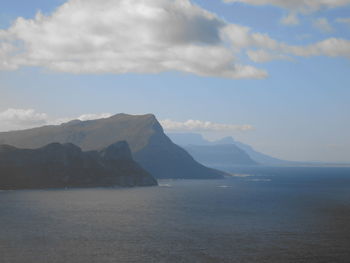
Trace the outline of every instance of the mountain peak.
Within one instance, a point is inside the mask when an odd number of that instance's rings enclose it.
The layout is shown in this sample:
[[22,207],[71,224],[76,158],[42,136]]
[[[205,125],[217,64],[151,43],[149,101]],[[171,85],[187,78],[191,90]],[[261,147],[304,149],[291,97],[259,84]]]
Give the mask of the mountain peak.
[[61,124],[61,126],[68,126],[80,124],[82,121],[78,119],[74,119],[74,120],[69,121]]
[[16,147],[9,145],[5,144],[1,144],[3,145],[0,145],[0,152],[3,151],[12,151],[17,149]]
[[151,119],[156,120],[156,116],[155,115],[151,113],[145,114],[135,115],[123,113],[117,113],[119,114],[112,115],[112,116],[108,118],[110,119],[127,118],[134,118],[147,119]]

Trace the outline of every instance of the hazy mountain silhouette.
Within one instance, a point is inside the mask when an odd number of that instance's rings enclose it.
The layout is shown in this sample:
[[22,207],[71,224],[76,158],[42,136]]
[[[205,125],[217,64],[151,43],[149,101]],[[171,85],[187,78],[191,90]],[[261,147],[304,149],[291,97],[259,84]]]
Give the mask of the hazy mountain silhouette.
[[[238,148],[248,155],[252,161],[256,164],[269,165],[292,165],[298,163],[296,162],[287,161],[272,157],[268,155],[259,152],[255,150],[249,145],[236,141],[231,137],[226,137],[216,141],[209,141],[204,139],[201,134],[193,133],[169,133],[168,136],[176,143],[189,150],[189,151],[196,159],[196,155],[189,149],[189,145],[194,145],[211,146],[213,152],[217,152],[220,147],[218,146],[222,146],[222,152],[227,151],[228,145],[234,146],[236,147],[232,147],[232,151],[236,150],[238,152],[236,148]],[[244,160],[244,155],[240,156],[237,154],[235,157],[237,161],[230,162],[231,164],[238,165],[247,165],[248,163],[244,161],[240,162],[240,160]],[[230,160],[234,157],[229,156],[233,153],[227,152],[226,160]],[[205,149],[207,153],[210,147],[209,147]]]
[[140,165],[157,178],[220,178],[226,173],[208,168],[197,162],[183,149],[174,143],[165,135],[161,126],[153,114],[142,115],[136,115],[118,114],[109,118],[86,121],[80,121],[76,120],[60,125],[54,125],[19,131],[4,132],[0,133],[0,144],[7,144],[25,148],[37,148],[53,142],[66,143],[73,143],[85,150],[100,150],[107,146],[116,142],[124,140],[128,142],[134,158]]
[[19,189],[42,188],[78,187],[113,186],[143,186],[156,185],[157,183],[154,178],[132,159],[131,152],[126,142],[122,141],[111,145],[100,151],[83,152],[79,147],[71,143],[65,144],[53,143],[38,149],[20,149],[12,146],[4,145],[0,145],[0,189]]
[[253,161],[246,153],[234,144],[219,144],[217,145],[188,145],[184,147],[197,161],[205,165],[213,167],[222,167],[236,165],[257,165],[257,162]]

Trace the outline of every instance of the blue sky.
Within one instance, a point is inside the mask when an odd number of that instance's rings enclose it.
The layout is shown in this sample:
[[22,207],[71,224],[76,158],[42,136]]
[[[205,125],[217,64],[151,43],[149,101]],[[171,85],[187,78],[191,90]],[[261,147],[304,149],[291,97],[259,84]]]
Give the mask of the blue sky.
[[[64,55],[70,59],[72,45],[81,46],[85,28],[98,27],[98,35],[109,41],[114,36],[108,24],[120,31],[118,27],[124,21],[95,18],[93,26],[84,19],[84,11],[91,15],[93,8],[84,6],[76,10],[77,0],[59,13],[68,24],[67,31],[81,36],[63,47],[59,43],[65,43],[67,35],[62,30],[59,18],[54,18],[56,11],[65,1],[60,0],[4,1],[0,5],[0,41],[16,48],[14,52],[0,51],[0,58],[7,63],[0,71],[0,111],[1,129],[25,128],[35,124],[53,122],[59,119],[70,119],[86,114],[115,113],[124,112],[134,114],[153,113],[161,120],[169,119],[177,127],[175,131],[185,131],[199,132],[212,139],[230,135],[241,141],[252,145],[258,150],[283,159],[306,161],[314,160],[337,162],[350,162],[350,119],[349,92],[350,76],[350,23],[345,19],[350,17],[350,3],[339,6],[313,6],[311,11],[301,0],[299,6],[287,7],[268,4],[261,6],[254,5],[254,1],[241,1],[237,3],[225,3],[221,1],[203,0],[192,1],[192,5],[174,6],[173,14],[181,17],[186,12],[184,20],[170,20],[162,13],[161,18],[153,20],[154,13],[134,1],[136,10],[142,10],[128,18],[129,10],[109,8],[107,17],[112,16],[124,17],[130,29],[122,34],[122,41],[132,41],[125,44],[113,41],[123,53],[111,65],[108,58],[95,60],[99,68],[85,59],[90,53],[99,54],[100,50],[89,49],[74,51],[85,56],[74,56],[74,64],[57,64]],[[298,25],[283,24],[281,19],[292,14],[297,18]],[[153,8],[158,6],[170,9],[166,0],[152,0]],[[139,28],[140,19],[134,15],[147,15],[145,27]],[[159,46],[165,50],[172,49],[171,54],[154,49],[149,50],[149,46]],[[264,50],[253,57],[247,56],[247,51]],[[33,20],[39,9],[43,14],[43,19]],[[19,17],[23,17],[20,26],[15,27],[14,22]],[[200,120],[199,124],[192,127],[188,120]],[[233,25],[236,31],[229,31],[218,31]],[[110,0],[111,7],[117,7],[119,0]],[[234,66],[226,61],[226,53],[234,62]],[[238,72],[236,64],[254,68],[244,68]],[[249,125],[249,129],[240,129],[244,125]],[[81,20],[69,19],[76,15]],[[144,38],[137,42],[140,33]],[[69,28],[69,21],[76,23]],[[211,122],[206,127],[202,122]],[[83,29],[76,32],[74,27]],[[182,57],[183,52],[190,58]],[[31,18],[36,27],[30,24]],[[261,41],[262,36],[269,36]],[[23,57],[17,58],[19,52]],[[334,41],[321,42],[330,39]]]

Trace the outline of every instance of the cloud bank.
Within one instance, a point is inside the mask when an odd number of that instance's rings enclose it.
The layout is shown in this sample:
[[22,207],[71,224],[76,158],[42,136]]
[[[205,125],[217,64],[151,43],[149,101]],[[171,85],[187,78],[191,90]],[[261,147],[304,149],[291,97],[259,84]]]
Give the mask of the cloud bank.
[[[266,34],[255,32],[247,27],[228,23],[212,13],[186,0],[69,0],[50,15],[43,15],[39,11],[34,19],[18,18],[8,30],[0,30],[0,70],[15,70],[24,66],[37,66],[60,72],[79,74],[92,74],[155,73],[177,71],[204,76],[238,79],[249,78],[261,79],[267,77],[267,72],[252,65],[241,64],[239,57],[245,54],[253,62],[266,62],[277,59],[289,59],[289,56],[309,56],[350,57],[350,41],[344,39],[332,38],[305,46],[295,46],[275,40]],[[273,4],[288,8],[297,9],[303,6],[316,8],[340,6],[348,2],[344,0],[326,1],[268,1],[240,0],[252,4]],[[290,16],[285,22],[290,24],[297,23],[297,17]],[[328,30],[325,21],[318,21],[318,26]]]
[[242,131],[240,132],[250,131],[256,129],[251,125],[243,125],[223,124],[215,123],[207,121],[193,120],[188,120],[184,122],[179,122],[168,119],[165,120],[159,122],[161,123],[161,124],[164,129],[168,131],[213,131],[222,132],[227,131],[231,132]]
[[224,46],[220,37],[221,28],[225,26],[224,22],[213,14],[193,4],[188,0],[106,0],[102,1],[90,0],[70,0],[57,9],[52,15],[48,16],[38,13],[34,19],[18,18],[9,29],[0,31],[0,56],[2,69],[16,69],[21,66],[42,66],[57,71],[74,73],[78,74],[85,73],[112,73],[119,74],[132,72],[137,73],[157,73],[167,71],[179,71],[204,76],[212,76],[230,78],[263,78],[267,73],[248,65],[242,65],[238,62],[230,49]]

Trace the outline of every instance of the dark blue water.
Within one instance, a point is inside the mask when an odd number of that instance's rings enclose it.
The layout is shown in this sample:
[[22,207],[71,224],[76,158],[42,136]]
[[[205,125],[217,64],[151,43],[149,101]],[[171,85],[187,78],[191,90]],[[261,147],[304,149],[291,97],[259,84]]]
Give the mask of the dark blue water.
[[350,262],[350,168],[263,168],[259,170],[241,170],[236,172],[255,174],[255,176],[242,176],[224,180],[206,181],[160,181],[161,187],[118,189],[111,188],[23,191],[0,191],[0,263],[26,262],[99,262],[223,262],[252,263],[315,262]]

